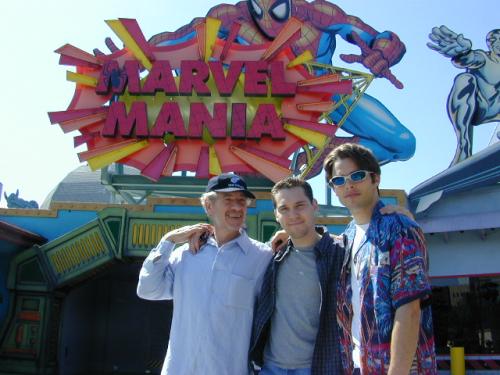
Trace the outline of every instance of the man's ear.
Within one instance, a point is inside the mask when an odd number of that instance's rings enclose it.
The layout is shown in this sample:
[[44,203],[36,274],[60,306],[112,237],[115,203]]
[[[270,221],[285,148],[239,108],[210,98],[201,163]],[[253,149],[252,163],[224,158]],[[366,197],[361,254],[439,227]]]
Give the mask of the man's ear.
[[207,214],[207,216],[211,216],[213,209],[213,203],[211,199],[207,199],[205,202],[205,207],[204,207]]
[[314,210],[317,210],[315,211],[319,210],[319,206],[317,200],[315,199],[313,199],[312,203]]
[[380,181],[380,175],[378,174],[374,174],[374,183],[375,183],[377,187],[379,187]]

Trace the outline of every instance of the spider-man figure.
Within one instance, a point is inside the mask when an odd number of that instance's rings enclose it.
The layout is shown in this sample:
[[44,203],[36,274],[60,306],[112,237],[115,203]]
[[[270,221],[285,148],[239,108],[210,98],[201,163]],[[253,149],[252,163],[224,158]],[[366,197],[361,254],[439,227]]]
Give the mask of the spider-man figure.
[[[306,50],[311,51],[318,62],[330,64],[336,47],[336,36],[339,35],[345,40],[360,47],[361,55],[340,55],[342,60],[349,63],[360,62],[377,77],[385,77],[398,88],[404,87],[390,71],[390,67],[399,62],[405,52],[405,47],[396,34],[386,31],[381,33],[372,28],[356,17],[348,15],[336,5],[323,0],[316,0],[309,2],[302,0],[244,0],[233,5],[221,4],[210,9],[207,15],[222,21],[221,29],[219,37],[223,38],[227,37],[232,24],[236,21],[242,24],[237,38],[241,44],[259,44],[273,39],[292,15],[303,22],[301,38],[294,43],[292,47],[295,53],[299,54]],[[354,140],[370,148],[376,155],[382,164],[398,160],[408,160],[415,152],[415,139],[412,133],[400,123],[384,105],[374,98],[365,94],[361,98],[343,126],[344,130],[354,135]],[[150,43],[157,45],[169,45],[179,43],[195,36],[194,27],[197,23],[202,22],[204,18],[195,18],[191,23],[182,27],[176,31],[157,34],[150,39]],[[333,121],[337,122],[343,117],[343,108],[329,114]]]

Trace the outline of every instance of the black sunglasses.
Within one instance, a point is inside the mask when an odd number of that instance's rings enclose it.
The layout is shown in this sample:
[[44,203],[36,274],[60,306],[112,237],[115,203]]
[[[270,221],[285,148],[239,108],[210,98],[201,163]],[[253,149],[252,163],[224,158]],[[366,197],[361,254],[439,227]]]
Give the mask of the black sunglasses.
[[346,176],[335,176],[331,178],[328,182],[328,183],[332,188],[335,187],[341,186],[345,184],[347,180],[349,180],[353,183],[357,183],[362,181],[365,180],[368,175],[374,173],[374,172],[363,170],[357,170]]

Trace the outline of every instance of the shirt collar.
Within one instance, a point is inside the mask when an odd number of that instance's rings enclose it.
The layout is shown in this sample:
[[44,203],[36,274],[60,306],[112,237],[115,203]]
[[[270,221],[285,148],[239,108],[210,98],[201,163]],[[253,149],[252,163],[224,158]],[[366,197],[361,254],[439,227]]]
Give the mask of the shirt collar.
[[240,231],[240,236],[235,239],[235,240],[239,247],[241,251],[245,254],[247,254],[252,244],[249,238],[245,229],[241,228]]
[[[368,229],[367,230],[367,234],[372,223],[383,215],[380,213],[380,209],[386,205],[380,200],[378,200],[374,208],[373,207],[372,215],[370,221],[370,225]],[[353,241],[355,233],[355,222],[353,219],[349,224],[344,233],[345,233],[348,238],[350,243]]]
[[[239,229],[240,235],[234,239],[224,244],[223,246],[230,244],[236,244],[239,249],[245,254],[247,254],[252,244],[244,228]],[[215,239],[212,234],[212,236],[210,236],[207,242],[216,247],[218,247],[217,243]]]
[[[320,240],[316,243],[313,250],[316,255],[323,255],[324,252],[328,250],[332,240],[329,233],[327,228],[323,226],[316,226],[316,231],[322,236]],[[277,253],[276,253],[274,257],[275,261],[280,262],[290,253],[290,250],[294,248],[292,241],[289,239],[286,247]],[[343,245],[336,240],[335,239],[335,243],[342,246]]]

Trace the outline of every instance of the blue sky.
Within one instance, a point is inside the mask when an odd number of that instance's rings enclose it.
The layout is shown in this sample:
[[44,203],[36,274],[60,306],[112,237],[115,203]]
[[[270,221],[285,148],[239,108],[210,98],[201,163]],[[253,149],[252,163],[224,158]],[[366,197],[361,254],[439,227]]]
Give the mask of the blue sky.
[[[26,0],[3,2],[0,29],[2,43],[0,109],[0,179],[4,192],[10,193],[19,188],[21,198],[42,202],[48,193],[71,171],[80,165],[73,144],[73,133],[63,134],[58,125],[50,125],[46,112],[65,110],[72,97],[74,86],[65,80],[66,67],[58,66],[58,55],[52,52],[67,42],[89,52],[96,47],[104,49],[104,38],[113,34],[103,20],[121,18],[136,18],[147,39],[158,32],[175,30],[197,16],[204,16],[211,7],[219,3],[215,1],[187,0],[180,2],[149,0],[140,2],[127,0],[48,1]],[[391,70],[405,85],[404,90],[397,90],[385,79],[376,79],[367,91],[386,105],[399,120],[414,133],[417,139],[416,155],[407,162],[392,163],[382,168],[382,188],[404,190],[408,193],[413,187],[447,168],[454,153],[456,142],[454,133],[446,113],[446,100],[454,78],[460,71],[452,66],[449,60],[426,47],[429,33],[433,26],[444,25],[472,40],[473,48],[486,50],[485,37],[489,30],[500,27],[499,18],[500,3],[496,0],[482,0],[474,1],[452,0],[432,1],[428,0],[378,1],[343,0],[334,2],[347,13],[358,17],[379,31],[390,30],[398,34],[407,47],[407,52],[402,61]],[[484,124],[475,129],[474,151],[480,150],[488,145],[496,124]],[[357,53],[357,49],[339,39],[333,64],[365,71],[360,64],[345,64],[337,56],[341,53]],[[319,200],[323,201],[324,189],[321,177],[313,180]],[[5,207],[6,203],[2,193],[0,207]]]

